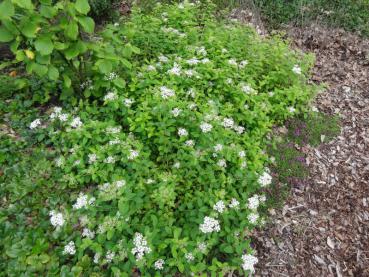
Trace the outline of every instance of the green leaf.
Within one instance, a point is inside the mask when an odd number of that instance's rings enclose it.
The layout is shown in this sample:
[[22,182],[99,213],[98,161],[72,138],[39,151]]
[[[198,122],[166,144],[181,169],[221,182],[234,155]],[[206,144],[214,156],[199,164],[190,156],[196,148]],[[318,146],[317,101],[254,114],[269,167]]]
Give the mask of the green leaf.
[[88,2],[88,0],[77,0],[75,4],[75,8],[79,13],[83,14],[87,14],[90,10],[90,6]]
[[41,77],[45,75],[48,71],[48,67],[47,66],[36,63],[34,63],[32,67],[33,71],[38,75]]
[[117,78],[115,79],[114,79],[113,83],[118,87],[120,88],[124,88],[126,84],[126,82],[121,78]]
[[80,41],[77,42],[72,44],[68,49],[64,51],[65,57],[69,60],[74,58],[83,53],[87,50],[87,48],[84,42]]
[[0,42],[9,42],[13,40],[14,38],[13,34],[7,30],[4,26],[0,26]]
[[104,60],[100,60],[96,63],[98,67],[100,72],[104,74],[108,74],[109,73],[112,71],[112,65],[110,61]]
[[95,25],[94,21],[91,17],[87,17],[87,16],[85,17],[78,17],[78,20],[82,27],[85,31],[85,32],[89,33],[93,33],[94,31]]
[[71,86],[71,79],[65,74],[63,74],[64,84],[64,85],[66,88],[70,88]]
[[4,0],[0,5],[0,19],[7,19],[11,18],[14,14],[14,7],[11,1],[9,0]]
[[31,21],[25,20],[24,19],[21,25],[21,30],[22,34],[29,38],[35,38],[37,33],[38,27],[37,23]]
[[48,5],[41,5],[40,10],[40,14],[44,17],[49,18],[53,18],[57,13],[57,9],[54,7],[52,7]]
[[76,40],[78,35],[78,24],[76,22],[72,21],[73,22],[70,22],[65,30],[65,35],[69,38],[73,40]]
[[52,52],[54,47],[53,43],[50,38],[45,37],[41,37],[35,41],[35,46],[36,50],[40,52],[41,55],[50,55]]
[[30,10],[34,9],[34,5],[33,5],[31,0],[13,0],[13,4],[14,3],[20,7],[23,8]]
[[132,64],[127,60],[125,59],[121,59],[122,64],[127,68],[130,69],[132,68]]
[[54,80],[54,81],[58,79],[59,77],[59,72],[57,68],[53,66],[50,66],[49,68],[48,75],[49,79]]

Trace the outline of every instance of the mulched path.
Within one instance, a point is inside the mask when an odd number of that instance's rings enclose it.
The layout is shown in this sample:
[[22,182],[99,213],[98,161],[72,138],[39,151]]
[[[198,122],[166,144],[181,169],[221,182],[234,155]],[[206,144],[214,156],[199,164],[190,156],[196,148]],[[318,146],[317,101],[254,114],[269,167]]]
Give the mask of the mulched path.
[[334,140],[315,148],[308,145],[301,149],[306,155],[306,163],[310,170],[310,177],[299,185],[291,188],[291,192],[282,210],[272,210],[268,225],[253,235],[259,260],[255,276],[369,276],[369,40],[364,40],[339,30],[331,30],[316,26],[312,26],[304,29],[290,28],[288,35],[296,46],[302,50],[315,53],[317,58],[312,81],[329,85],[328,89],[317,97],[316,106],[321,111],[331,114],[338,114],[341,119],[341,134]]

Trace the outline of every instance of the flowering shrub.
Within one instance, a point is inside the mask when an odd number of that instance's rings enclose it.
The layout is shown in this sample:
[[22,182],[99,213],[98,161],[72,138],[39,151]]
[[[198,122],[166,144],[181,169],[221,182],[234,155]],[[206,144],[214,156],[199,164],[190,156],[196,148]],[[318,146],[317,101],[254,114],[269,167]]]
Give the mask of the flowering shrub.
[[[273,125],[304,110],[316,90],[306,84],[308,70],[312,62],[312,58],[289,50],[287,45],[277,38],[262,39],[252,30],[233,22],[217,22],[211,15],[211,4],[205,10],[194,4],[184,3],[179,5],[157,6],[151,15],[144,15],[135,10],[130,21],[122,27],[112,26],[107,27],[119,33],[142,50],[133,62],[132,73],[128,79],[126,88],[101,87],[99,92],[105,95],[95,102],[82,102],[76,109],[66,110],[55,106],[47,116],[29,121],[29,129],[34,135],[47,134],[57,154],[53,163],[53,177],[61,188],[70,195],[69,201],[47,201],[48,210],[39,219],[46,228],[53,246],[43,250],[43,255],[52,255],[46,262],[53,265],[41,267],[44,271],[51,270],[55,273],[96,276],[105,275],[130,276],[132,271],[139,271],[142,276],[172,276],[180,271],[183,275],[212,273],[223,275],[234,270],[242,275],[253,270],[257,260],[250,245],[249,231],[264,220],[258,215],[258,208],[266,201],[261,189],[272,184],[272,176],[268,169],[268,158],[265,153],[265,138]],[[106,80],[113,83],[116,77],[113,71]]]

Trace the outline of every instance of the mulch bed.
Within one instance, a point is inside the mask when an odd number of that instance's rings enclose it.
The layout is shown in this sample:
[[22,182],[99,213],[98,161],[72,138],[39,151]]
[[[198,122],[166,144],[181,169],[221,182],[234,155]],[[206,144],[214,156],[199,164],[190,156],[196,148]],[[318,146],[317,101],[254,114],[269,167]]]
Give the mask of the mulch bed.
[[341,119],[341,134],[334,140],[316,148],[306,145],[301,150],[306,154],[306,162],[311,175],[298,186],[293,186],[289,196],[282,209],[272,210],[267,226],[252,234],[259,260],[255,275],[263,276],[369,276],[369,103],[369,40],[364,40],[354,35],[338,30],[327,29],[319,26],[312,26],[305,28],[290,28],[288,34],[296,47],[316,54],[316,63],[311,81],[328,84],[328,89],[317,97],[316,106],[322,112],[339,115]]

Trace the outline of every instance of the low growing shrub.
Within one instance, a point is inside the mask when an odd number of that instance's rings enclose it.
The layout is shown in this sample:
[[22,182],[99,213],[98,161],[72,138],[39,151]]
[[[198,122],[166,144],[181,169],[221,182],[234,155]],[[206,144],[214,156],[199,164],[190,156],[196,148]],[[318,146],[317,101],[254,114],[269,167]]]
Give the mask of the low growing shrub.
[[[178,5],[157,5],[151,14],[146,15],[134,10],[130,21],[122,26],[107,26],[109,31],[118,34],[142,50],[132,60],[131,74],[126,77],[127,84],[123,89],[113,86],[97,87],[92,75],[90,84],[95,92],[104,95],[93,101],[80,101],[78,107],[68,110],[57,107],[29,123],[32,136],[45,135],[45,142],[54,149],[49,179],[55,182],[58,189],[66,192],[59,199],[50,191],[50,201],[45,201],[32,226],[27,226],[21,221],[7,225],[7,231],[3,233],[3,259],[10,261],[3,271],[11,275],[46,272],[52,275],[75,276],[129,276],[135,272],[144,276],[205,275],[222,276],[233,271],[242,275],[252,271],[257,260],[250,245],[249,231],[263,222],[258,213],[258,208],[265,200],[262,190],[272,182],[265,151],[266,137],[272,126],[305,111],[316,89],[306,83],[313,57],[289,50],[288,45],[278,38],[262,39],[253,30],[234,22],[217,22],[212,15],[213,5],[194,5],[186,2]],[[16,251],[29,243],[10,231],[21,227],[29,233],[36,228],[40,229],[37,251]],[[14,203],[4,208],[3,221],[12,221]],[[114,83],[122,74],[113,71],[108,74],[107,83]]]

